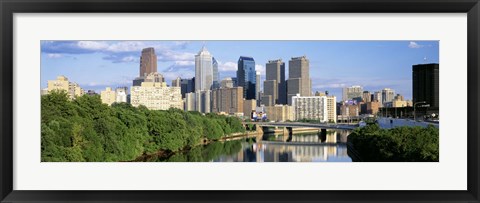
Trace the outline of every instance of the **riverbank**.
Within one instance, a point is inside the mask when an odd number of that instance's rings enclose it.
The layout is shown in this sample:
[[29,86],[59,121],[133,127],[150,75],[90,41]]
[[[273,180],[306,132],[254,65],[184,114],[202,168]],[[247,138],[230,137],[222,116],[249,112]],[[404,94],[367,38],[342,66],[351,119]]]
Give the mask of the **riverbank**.
[[356,129],[348,136],[347,141],[351,150],[349,152],[352,156],[352,161],[381,162],[439,162],[439,130],[431,125],[425,128],[417,126],[415,127],[400,127],[389,129],[382,129],[378,124],[375,124]]

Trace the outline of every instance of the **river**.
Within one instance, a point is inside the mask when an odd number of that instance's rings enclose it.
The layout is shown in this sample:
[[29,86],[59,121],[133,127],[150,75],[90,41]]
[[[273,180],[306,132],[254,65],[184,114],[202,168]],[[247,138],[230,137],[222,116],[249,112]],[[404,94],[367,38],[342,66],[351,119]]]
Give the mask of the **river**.
[[348,134],[352,131],[342,130],[333,130],[323,134],[314,132],[298,134],[294,134],[290,137],[287,135],[268,133],[252,138],[245,138],[220,142],[216,142],[203,146],[199,146],[186,151],[180,152],[166,158],[154,157],[146,161],[188,162],[351,162],[352,160],[347,153],[347,148],[346,143]]

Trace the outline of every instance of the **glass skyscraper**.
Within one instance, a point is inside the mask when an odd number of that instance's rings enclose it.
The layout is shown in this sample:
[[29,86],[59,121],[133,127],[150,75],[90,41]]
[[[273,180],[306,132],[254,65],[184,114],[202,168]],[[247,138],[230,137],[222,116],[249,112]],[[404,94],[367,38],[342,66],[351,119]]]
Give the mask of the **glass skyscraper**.
[[195,91],[202,91],[209,90],[212,88],[213,82],[213,62],[211,54],[208,51],[205,46],[203,46],[199,53],[195,56]]
[[251,57],[241,56],[238,61],[238,67],[237,74],[238,86],[244,87],[243,88],[243,98],[248,99],[246,100],[256,99],[256,77],[255,62],[253,58]]
[[217,60],[213,57],[212,57],[213,79],[213,88],[211,89],[216,89],[220,87],[220,83],[219,78],[220,80],[218,69],[218,64]]

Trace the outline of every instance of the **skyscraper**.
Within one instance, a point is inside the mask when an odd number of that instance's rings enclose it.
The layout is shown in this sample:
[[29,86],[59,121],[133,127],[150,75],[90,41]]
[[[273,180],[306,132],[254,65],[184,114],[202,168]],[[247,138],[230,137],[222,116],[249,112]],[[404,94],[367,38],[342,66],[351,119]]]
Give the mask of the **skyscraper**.
[[343,88],[342,101],[352,100],[356,98],[362,98],[363,96],[363,88],[360,86],[353,86],[349,87],[345,87]]
[[157,72],[157,56],[156,56],[154,48],[150,47],[142,50],[140,61],[140,77],[145,76],[153,72]]
[[213,82],[213,62],[211,54],[208,51],[204,45],[197,55],[195,55],[195,91],[202,91],[209,90],[212,88]]
[[172,85],[170,86],[175,87],[181,87],[181,78],[179,77],[175,78],[177,79],[172,80]]
[[287,82],[287,93],[288,105],[292,104],[292,97],[298,94],[301,96],[311,96],[311,80],[309,74],[309,60],[304,55],[300,57],[293,57],[289,62],[289,78]]
[[412,83],[413,103],[420,102],[424,101],[432,107],[439,107],[439,64],[432,63],[430,64],[420,64],[412,66]]
[[[272,95],[272,99],[274,100],[274,104],[285,104],[287,103],[286,98],[287,90],[286,92],[285,70],[285,63],[280,59],[276,60],[270,60],[266,65],[266,79],[264,83],[264,90],[265,94],[263,95]],[[275,87],[277,88],[275,89],[266,89],[268,83],[268,88]],[[277,85],[273,85],[274,82]],[[275,94],[271,93],[275,92]]]
[[219,81],[220,79],[218,69],[218,64],[217,60],[213,57],[212,58],[212,63],[213,81],[213,85],[212,89],[215,89],[220,87],[220,81]]
[[260,83],[261,85],[260,81],[261,83],[261,75],[259,71],[256,71],[256,87],[255,96],[256,100],[260,100],[260,95],[261,87]]
[[239,87],[243,87],[243,98],[247,99],[248,100],[252,99],[256,99],[256,79],[255,62],[253,58],[251,57],[241,56],[238,61],[237,78]]
[[394,100],[395,95],[395,91],[392,89],[388,88],[384,88],[382,91],[382,103],[390,102]]
[[364,102],[370,102],[371,100],[371,93],[368,91],[363,91],[363,93],[362,98]]
[[195,88],[194,87],[195,79],[193,78],[189,79],[181,79],[180,84],[181,88],[182,98],[185,98],[186,94],[189,93],[194,92]]

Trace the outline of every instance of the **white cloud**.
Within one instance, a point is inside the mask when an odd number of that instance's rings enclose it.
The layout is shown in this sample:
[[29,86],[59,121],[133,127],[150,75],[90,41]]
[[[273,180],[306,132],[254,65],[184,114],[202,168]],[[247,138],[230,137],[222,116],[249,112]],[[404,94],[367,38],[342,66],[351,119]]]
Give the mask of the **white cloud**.
[[411,43],[410,41],[408,47],[411,48],[421,48],[425,46],[423,45],[421,45],[415,42],[411,41]]
[[256,64],[258,65],[255,65],[255,66],[256,71],[259,71],[261,75],[265,75],[266,71],[265,73],[265,67],[262,65]]
[[63,56],[61,54],[53,53],[49,54],[47,54],[47,57],[50,58],[60,58]]
[[128,57],[124,57],[120,60],[123,62],[137,62],[138,60],[138,58],[136,57],[130,56],[126,56]]
[[193,61],[175,61],[175,66],[190,66],[195,65],[195,62]]
[[219,61],[218,62],[219,71],[224,71],[226,72],[231,71],[229,72],[233,71],[237,71],[238,68],[237,63],[233,62],[227,62],[223,63]]
[[84,49],[95,50],[103,50],[109,47],[108,43],[101,41],[79,41],[78,43],[77,41],[77,46]]

